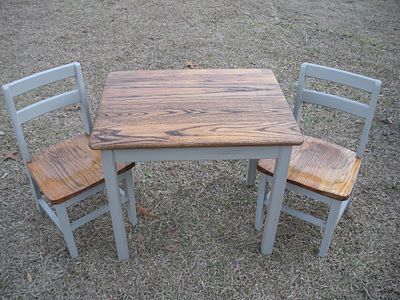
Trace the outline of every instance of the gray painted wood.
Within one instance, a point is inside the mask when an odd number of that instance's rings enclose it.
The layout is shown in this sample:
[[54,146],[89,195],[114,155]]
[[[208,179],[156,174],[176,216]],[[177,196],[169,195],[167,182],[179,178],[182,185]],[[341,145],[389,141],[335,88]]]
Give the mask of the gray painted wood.
[[308,214],[302,212],[283,205],[282,208],[282,212],[301,219],[314,225],[318,226],[325,229],[326,221],[320,219]]
[[[381,81],[356,74],[331,68],[316,65],[307,63],[303,63],[301,67],[299,80],[297,86],[297,92],[295,101],[294,114],[296,121],[300,124],[301,114],[301,107],[304,102],[320,105],[344,111],[360,117],[364,120],[364,124],[357,152],[357,156],[361,158],[363,157],[368,140],[369,131],[371,126],[381,86]],[[299,186],[286,182],[286,189],[307,196],[312,199],[323,202],[329,206],[329,215],[326,222],[315,217],[293,209],[288,207],[282,206],[282,211],[296,217],[325,229],[323,238],[320,249],[319,255],[324,256],[327,254],[334,230],[341,217],[351,202],[351,195],[346,201],[339,201],[320,194]],[[317,78],[342,84],[371,93],[369,104],[365,104],[349,99],[316,91],[305,89],[305,81],[307,77]],[[261,205],[261,199],[265,193],[265,187],[259,186],[259,197],[257,201],[255,227],[259,231],[265,205]],[[261,182],[273,182],[273,177],[267,176],[265,181],[262,174],[260,177]],[[271,250],[270,245],[263,245],[266,254]]]
[[[8,84],[3,85],[2,88],[5,98],[7,109],[9,113],[12,125],[16,133],[17,142],[23,159],[26,163],[31,160],[31,156],[28,150],[27,144],[23,133],[22,124],[44,114],[71,104],[80,103],[83,111],[83,119],[85,131],[90,134],[91,124],[87,101],[80,64],[76,62],[58,67],[28,76],[22,79],[14,81]],[[75,77],[77,84],[77,89],[39,101],[39,102],[29,105],[17,111],[14,102],[14,97],[45,85],[71,77]]]
[[326,80],[342,84],[366,91],[371,93],[376,90],[376,84],[380,85],[382,83],[378,80],[374,79],[361,75],[333,68],[318,65],[307,63],[305,63],[306,67],[306,75],[310,77]]
[[70,221],[68,215],[67,210],[64,206],[57,205],[56,207],[55,205],[56,212],[59,220],[62,233],[68,249],[69,253],[72,258],[76,258],[78,255],[78,253],[74,238],[72,229]]
[[315,104],[335,109],[347,112],[356,115],[360,117],[366,118],[369,113],[369,106],[363,103],[361,103],[342,97],[334,95],[327,94],[322,92],[314,91],[306,89],[303,89],[302,94],[302,98],[303,102]]
[[6,106],[9,113],[10,119],[15,132],[18,145],[21,155],[25,163],[30,162],[31,158],[24,135],[21,124],[18,119],[16,110],[12,95],[8,86],[9,85],[3,85],[2,87],[3,93],[5,97]]
[[[368,137],[376,107],[382,82],[379,80],[349,72],[308,63],[303,63],[301,67],[299,82],[297,88],[297,93],[295,102],[294,115],[297,122],[299,123],[301,112],[301,107],[304,102],[309,102],[341,110],[358,116],[364,118],[364,125],[356,155],[362,159],[368,141]],[[345,85],[371,93],[370,94],[370,100],[368,104],[364,104],[353,100],[337,96],[310,90],[305,88],[305,81],[307,77],[317,78]]]
[[42,115],[63,107],[69,105],[81,102],[80,98],[80,94],[78,90],[74,90],[52,97],[48,98],[39,102],[32,104],[21,109],[17,111],[17,117],[20,124],[24,123],[38,117]]
[[222,160],[236,160],[256,158],[277,157],[279,152],[280,146],[245,146],[241,147],[209,147],[177,148],[144,149],[119,149],[113,150],[115,154],[115,158],[118,163],[130,161],[138,162],[147,161],[168,161],[191,160],[213,160],[217,159]]
[[38,201],[38,202],[41,207],[41,208],[47,215],[50,219],[56,225],[58,229],[62,232],[62,228],[58,217],[54,212],[52,209],[43,198],[39,198]]
[[14,97],[42,86],[56,82],[67,78],[76,76],[75,63],[71,63],[66,65],[65,65],[31,75],[15,81],[7,85],[10,91],[12,97]]
[[136,204],[135,200],[134,191],[134,179],[132,173],[133,172],[128,171],[126,176],[124,180],[124,188],[128,202],[127,208],[128,214],[128,218],[130,222],[133,226],[137,224]]
[[117,176],[116,164],[113,151],[108,150],[102,151],[103,171],[105,179],[106,188],[112,221],[114,236],[117,248],[118,260],[127,260],[129,257],[129,252],[128,245],[126,237],[126,232],[123,220]]
[[256,173],[257,161],[256,159],[252,159],[248,161],[247,171],[246,180],[246,185],[249,187],[254,186],[256,178]]
[[257,202],[256,211],[255,222],[255,226],[256,230],[261,230],[263,224],[264,210],[264,204],[266,196],[267,178],[266,174],[261,173],[260,175]]
[[[75,62],[70,64],[51,69],[40,73],[35,74],[2,86],[7,108],[9,113],[12,125],[16,133],[17,141],[22,157],[25,163],[26,172],[33,190],[36,205],[39,212],[44,213],[49,217],[62,233],[71,257],[77,257],[78,253],[73,236],[73,230],[100,216],[109,211],[109,206],[106,205],[87,214],[76,220],[71,223],[68,216],[67,208],[99,192],[104,189],[105,185],[103,184],[98,185],[60,204],[50,206],[43,197],[38,186],[32,177],[26,165],[31,159],[22,129],[22,124],[42,115],[71,104],[80,103],[85,132],[89,134],[91,130],[91,123],[85,88],[80,64]],[[17,111],[14,102],[14,97],[21,94],[44,85],[68,78],[75,77],[76,81],[76,89],[43,100],[25,107]],[[129,205],[134,205],[134,201],[133,186],[128,183],[126,192],[129,199]],[[135,207],[129,207],[128,212],[132,224],[136,224],[137,219]],[[131,169],[117,177],[118,181],[123,179],[126,181],[132,179]]]
[[265,221],[263,234],[261,246],[261,252],[264,254],[270,254],[273,252],[273,248],[281,209],[287,176],[288,170],[288,166],[290,158],[291,152],[291,147],[282,147],[279,152],[275,167],[274,174],[272,181],[271,194],[271,202],[267,212],[267,216]]
[[74,65],[77,83],[77,87],[79,91],[81,100],[81,108],[82,118],[84,122],[84,125],[85,133],[89,135],[90,134],[92,129],[92,125],[90,116],[90,112],[87,99],[86,90],[83,78],[82,70],[81,69],[81,65],[75,61]]

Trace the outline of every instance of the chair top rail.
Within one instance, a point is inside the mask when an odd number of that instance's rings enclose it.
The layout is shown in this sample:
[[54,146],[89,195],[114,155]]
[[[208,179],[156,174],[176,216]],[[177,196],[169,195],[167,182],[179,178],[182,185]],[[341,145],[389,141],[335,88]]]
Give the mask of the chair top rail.
[[302,101],[307,103],[311,103],[347,112],[358,116],[366,119],[369,114],[369,105],[362,103],[342,97],[312,90],[304,89],[302,91]]
[[75,65],[79,63],[74,62],[69,64],[58,67],[34,74],[12,82],[8,84],[3,85],[3,89],[8,89],[12,97],[20,95],[26,92],[42,86],[56,82],[76,75],[75,70]]
[[30,105],[23,108],[17,111],[17,118],[20,124],[24,123],[39,116],[71,104],[79,103],[81,102],[79,90],[74,90],[58,95],[54,96]]
[[381,85],[381,81],[379,80],[364,76],[349,72],[327,67],[317,65],[308,63],[303,63],[306,67],[305,75],[311,77],[334,82],[353,87],[370,93],[374,92],[377,88],[379,89]]

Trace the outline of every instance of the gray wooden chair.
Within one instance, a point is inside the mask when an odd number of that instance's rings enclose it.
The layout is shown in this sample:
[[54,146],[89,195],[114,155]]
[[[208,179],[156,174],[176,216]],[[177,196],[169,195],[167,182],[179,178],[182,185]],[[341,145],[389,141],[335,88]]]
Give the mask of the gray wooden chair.
[[[290,161],[286,189],[309,197],[329,205],[329,214],[326,221],[305,213],[283,205],[282,211],[318,226],[324,229],[323,238],[319,253],[321,257],[326,256],[334,230],[341,217],[350,204],[352,193],[367,143],[369,131],[371,126],[380,89],[381,81],[336,69],[305,63],[302,64],[295,103],[294,114],[296,121],[300,124],[301,107],[303,103],[310,103],[340,110],[357,116],[365,120],[357,152],[352,151],[332,143],[312,137],[304,136],[304,144],[293,148]],[[369,105],[342,97],[304,88],[306,77],[316,78],[349,86],[370,93]],[[264,216],[264,210],[268,205],[267,182],[271,182],[274,171],[275,161],[270,159],[258,160],[257,169],[260,173],[261,171],[256,211],[255,226],[257,230],[261,229]]]
[[[2,86],[11,122],[15,131],[19,149],[26,167],[27,173],[33,192],[35,202],[39,212],[46,213],[62,233],[71,257],[77,257],[78,253],[73,235],[73,230],[109,211],[107,204],[71,222],[67,212],[67,208],[92,195],[104,189],[104,179],[102,170],[101,153],[90,149],[88,145],[88,136],[91,130],[91,123],[84,84],[80,64],[75,62],[32,75]],[[80,104],[85,134],[79,135],[70,139],[64,140],[36,153],[30,153],[23,133],[22,124],[51,111],[76,103]],[[75,78],[76,88],[72,90],[46,99],[16,110],[13,98],[29,91],[68,78]],[[135,165],[131,163],[118,165],[119,177],[123,184],[123,189],[120,189],[123,201],[128,201],[128,216],[131,223],[135,225],[137,221],[133,185],[132,167]]]

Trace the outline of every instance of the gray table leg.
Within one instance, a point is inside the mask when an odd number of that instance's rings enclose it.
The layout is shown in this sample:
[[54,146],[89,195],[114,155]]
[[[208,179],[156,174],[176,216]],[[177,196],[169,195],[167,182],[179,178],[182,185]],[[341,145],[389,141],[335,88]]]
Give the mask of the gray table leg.
[[254,185],[255,183],[256,175],[257,159],[251,159],[248,161],[247,174],[246,181],[246,185],[249,187]]
[[291,147],[282,147],[279,152],[275,167],[273,179],[270,194],[271,192],[271,201],[267,210],[267,215],[264,226],[264,230],[262,239],[261,250],[262,254],[271,254],[273,250],[277,228],[285,190],[289,163],[291,152]]
[[102,151],[102,159],[103,169],[105,180],[109,205],[112,221],[113,231],[117,249],[118,257],[119,260],[125,260],[129,258],[129,252],[127,243],[126,232],[125,230],[119,191],[118,180],[116,165],[113,152],[110,150]]

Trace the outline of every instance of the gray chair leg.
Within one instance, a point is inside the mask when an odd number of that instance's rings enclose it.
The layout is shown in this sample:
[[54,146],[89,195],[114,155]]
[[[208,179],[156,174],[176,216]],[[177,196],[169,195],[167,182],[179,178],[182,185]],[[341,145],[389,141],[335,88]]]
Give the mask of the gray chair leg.
[[338,201],[334,201],[331,205],[323,236],[323,239],[320,247],[319,256],[322,257],[326,256],[328,251],[329,247],[333,234],[335,228],[340,218],[341,214],[341,208],[343,204],[342,202]]
[[264,214],[264,203],[266,195],[267,176],[261,172],[259,180],[258,194],[256,210],[255,225],[256,230],[261,230],[263,224]]
[[130,170],[126,172],[128,173],[124,179],[124,190],[128,200],[127,211],[128,209],[128,216],[129,220],[132,225],[136,225],[137,223],[136,205],[135,203],[133,175],[132,174],[132,170]]
[[246,185],[249,187],[253,186],[255,183],[256,175],[257,171],[256,169],[258,160],[254,159],[250,159],[248,162],[247,170]]
[[39,188],[35,182],[33,180],[30,175],[29,173],[28,176],[33,192],[34,199],[37,209],[41,215],[45,215],[45,211],[43,209],[40,205],[38,200],[42,198],[42,196]]
[[352,192],[349,198],[348,198],[346,206],[344,210],[344,213],[348,213],[349,210],[351,205],[352,201],[353,192]]
[[267,207],[269,206],[271,201],[271,196],[270,198],[271,194],[271,191],[269,191],[269,192],[265,194],[264,204],[265,208],[269,208]]
[[71,225],[69,219],[68,215],[67,210],[64,206],[60,205],[55,205],[56,212],[59,219],[60,225],[61,230],[70,255],[73,258],[77,258],[78,254],[77,248],[75,243]]

